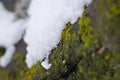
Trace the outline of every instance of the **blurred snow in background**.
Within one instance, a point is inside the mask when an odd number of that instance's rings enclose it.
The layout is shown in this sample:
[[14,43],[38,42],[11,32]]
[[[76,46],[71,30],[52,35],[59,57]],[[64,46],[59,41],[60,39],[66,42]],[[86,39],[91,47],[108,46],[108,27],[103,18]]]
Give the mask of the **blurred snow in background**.
[[24,25],[24,20],[15,20],[16,18],[15,13],[10,12],[6,10],[1,2],[0,3],[0,47],[4,47],[6,50],[5,54],[1,57],[0,58],[0,66],[5,67],[8,65],[11,60],[13,55],[15,51],[15,45],[18,41],[22,39],[25,28],[23,25]]

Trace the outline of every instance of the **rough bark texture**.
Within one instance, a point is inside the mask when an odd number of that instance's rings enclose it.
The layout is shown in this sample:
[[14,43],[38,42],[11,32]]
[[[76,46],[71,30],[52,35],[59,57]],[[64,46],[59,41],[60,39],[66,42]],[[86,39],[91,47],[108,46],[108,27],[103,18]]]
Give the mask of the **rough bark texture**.
[[[14,63],[11,63],[6,69],[0,68],[0,80],[120,80],[120,35],[120,1],[118,0],[94,0],[92,4],[91,4],[89,8],[87,8],[82,17],[76,24],[72,25],[68,23],[63,31],[62,36],[62,38],[57,48],[53,49],[50,56],[50,62],[52,63],[52,67],[48,70],[46,70],[42,68],[40,62],[39,62],[34,66],[30,69],[27,68],[25,63],[24,62],[25,58],[25,54],[15,54],[13,60]],[[22,53],[19,50],[20,48],[24,46],[16,46],[18,47],[18,53]],[[0,53],[1,55],[4,51],[5,50],[1,49]]]

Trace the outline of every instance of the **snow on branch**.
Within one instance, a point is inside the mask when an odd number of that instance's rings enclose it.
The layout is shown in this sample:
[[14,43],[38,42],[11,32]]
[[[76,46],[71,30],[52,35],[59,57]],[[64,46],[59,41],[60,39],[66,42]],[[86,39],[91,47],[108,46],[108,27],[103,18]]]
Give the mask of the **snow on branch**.
[[[84,6],[86,5],[87,7],[91,2],[93,0],[31,0],[30,6],[29,6],[28,10],[29,20],[25,21],[25,25],[24,23],[23,26],[26,26],[25,31],[26,31],[24,35],[24,40],[27,45],[26,51],[27,49],[26,62],[27,65],[30,69],[37,61],[41,61],[41,65],[46,69],[49,69],[51,65],[50,63],[49,65],[49,59],[50,51],[57,46],[61,38],[61,34],[64,28],[65,24],[68,24],[66,23],[70,22],[73,24],[75,23],[82,14],[84,10]],[[7,23],[8,25],[3,25],[2,20],[0,20],[0,45],[4,47],[4,43],[8,42],[14,46],[14,44],[20,40],[21,38],[21,35],[19,34],[23,34],[23,31],[21,26],[19,27],[20,22],[13,22],[12,24],[12,19],[10,18]],[[10,51],[7,51],[9,52],[4,55],[9,54],[9,56],[13,55],[14,51],[14,50]],[[9,33],[10,35],[7,34],[7,30],[12,29],[13,26],[13,30]],[[10,59],[7,58],[8,61],[6,65],[10,62],[11,58],[10,56]],[[2,66],[3,61],[5,64],[5,61],[0,60],[1,61],[0,66]],[[0,14],[0,19],[4,18],[5,20],[5,16],[3,17],[1,15],[1,13]],[[6,16],[9,16],[9,12],[5,12]],[[0,8],[0,12],[1,12],[3,12],[3,10],[1,10],[1,5]],[[9,47],[8,43],[5,47]],[[4,21],[5,24],[6,24],[7,20]],[[18,38],[17,34],[18,35],[20,36],[19,38]],[[1,29],[3,28],[4,30],[2,31]],[[5,35],[6,35],[6,37],[2,37]],[[9,39],[12,39],[10,42]],[[6,30],[4,27],[6,26]],[[4,56],[1,58],[0,58],[1,60]],[[19,28],[21,29],[18,29]],[[9,41],[6,41],[7,40]]]

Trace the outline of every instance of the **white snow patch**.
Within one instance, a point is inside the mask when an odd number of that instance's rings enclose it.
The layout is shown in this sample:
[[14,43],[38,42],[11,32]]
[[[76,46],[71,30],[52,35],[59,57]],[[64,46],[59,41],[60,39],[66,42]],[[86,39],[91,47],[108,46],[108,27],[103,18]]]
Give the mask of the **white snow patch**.
[[48,63],[49,60],[47,58],[46,60],[41,63],[41,64],[45,69],[49,69],[51,66],[52,65]]
[[[27,44],[27,51],[26,62],[28,67],[31,68],[37,61],[41,61],[43,63],[41,64],[45,69],[49,69],[51,65],[52,64],[48,64],[49,61],[48,58],[49,55],[51,50],[58,44],[61,38],[61,36],[62,30],[63,30],[66,23],[71,22],[72,24],[75,23],[82,14],[84,10],[84,6],[90,4],[92,0],[32,0],[29,8],[28,13],[30,17],[29,22],[28,20],[27,26],[26,33],[24,37],[24,40]],[[44,61],[42,60],[45,59]]]
[[67,61],[63,60],[63,64],[65,64],[65,62]]
[[24,32],[25,27],[23,27],[24,22],[23,20],[19,20],[15,21],[15,14],[10,12],[6,10],[1,2],[0,3],[0,47],[4,47],[6,50],[6,51],[3,56],[0,57],[0,66],[2,67],[6,67],[9,63],[10,62],[15,51],[15,44],[21,39]]

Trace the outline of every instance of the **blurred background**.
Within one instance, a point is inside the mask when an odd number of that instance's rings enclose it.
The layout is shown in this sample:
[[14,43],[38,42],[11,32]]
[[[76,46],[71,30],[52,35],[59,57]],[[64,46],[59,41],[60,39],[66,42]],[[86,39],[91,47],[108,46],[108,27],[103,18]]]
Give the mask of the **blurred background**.
[[[91,5],[87,7],[82,16],[76,23],[72,25],[71,23],[66,24],[65,28],[62,33],[62,38],[57,48],[53,49],[50,56],[50,63],[52,63],[52,67],[48,70],[46,70],[42,67],[41,66],[40,62],[39,62],[30,69],[27,68],[25,62],[25,57],[26,53],[25,48],[25,44],[22,40],[17,44],[16,45],[17,49],[16,53],[13,58],[12,62],[5,68],[0,68],[0,80],[120,80],[120,0],[93,0],[92,4]],[[28,8],[30,3],[30,0],[0,0],[8,11],[15,12],[18,19],[21,18],[25,18],[28,16],[27,11]],[[5,51],[3,48],[0,48],[0,56],[2,56]]]

